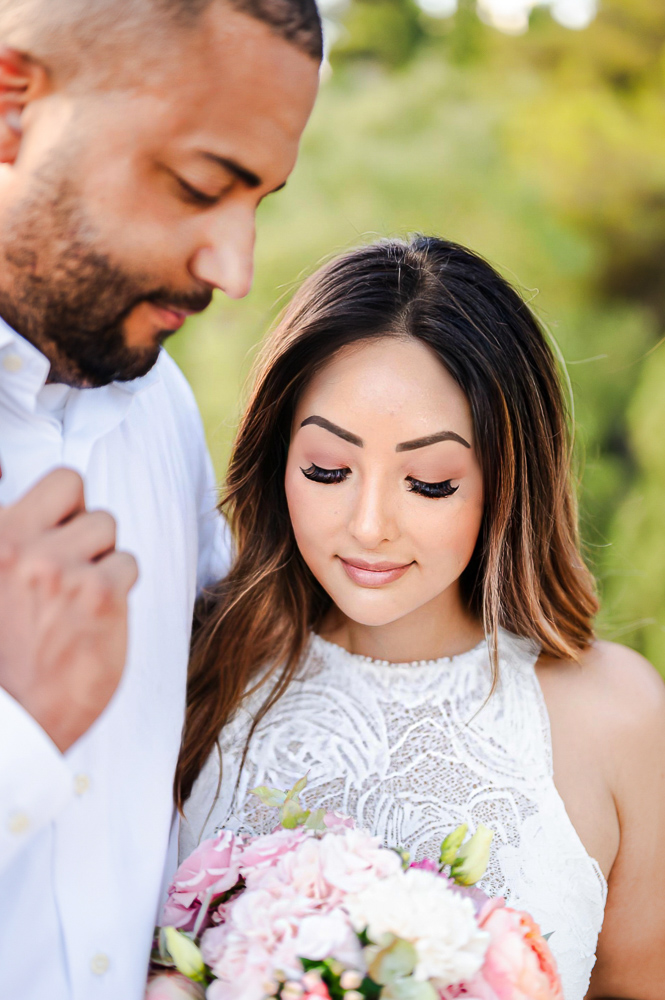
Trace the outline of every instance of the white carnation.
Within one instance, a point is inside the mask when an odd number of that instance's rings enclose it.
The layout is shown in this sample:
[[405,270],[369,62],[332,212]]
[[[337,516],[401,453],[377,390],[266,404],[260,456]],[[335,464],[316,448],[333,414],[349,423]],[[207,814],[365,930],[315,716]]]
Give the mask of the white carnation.
[[360,892],[347,898],[344,903],[355,929],[360,932],[366,929],[369,939],[380,944],[383,935],[391,934],[410,942],[414,946],[418,958],[414,976],[418,981],[432,980],[440,988],[471,979],[481,968],[489,941],[489,935],[478,928],[472,902],[451,890],[445,879],[425,870],[409,869],[376,881]]

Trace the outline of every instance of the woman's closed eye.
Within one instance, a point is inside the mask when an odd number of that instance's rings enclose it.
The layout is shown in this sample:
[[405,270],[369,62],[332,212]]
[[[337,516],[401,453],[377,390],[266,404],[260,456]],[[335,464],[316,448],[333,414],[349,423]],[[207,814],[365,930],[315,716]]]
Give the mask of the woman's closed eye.
[[409,492],[413,492],[425,497],[436,499],[449,497],[456,493],[460,486],[452,486],[452,480],[446,480],[435,483],[427,482],[418,480],[410,476],[406,476],[409,486]]
[[[452,479],[434,483],[422,481],[409,476],[405,478],[409,486],[409,491],[425,497],[436,499],[451,497],[460,487],[452,485]],[[308,468],[300,468],[304,476],[311,481],[324,484],[338,484],[344,482],[352,472],[348,467],[328,469],[312,463]]]
[[327,469],[323,468],[312,463],[307,469],[301,467],[302,474],[308,479],[314,482],[328,484],[334,484],[343,482],[350,474],[351,470],[347,468]]

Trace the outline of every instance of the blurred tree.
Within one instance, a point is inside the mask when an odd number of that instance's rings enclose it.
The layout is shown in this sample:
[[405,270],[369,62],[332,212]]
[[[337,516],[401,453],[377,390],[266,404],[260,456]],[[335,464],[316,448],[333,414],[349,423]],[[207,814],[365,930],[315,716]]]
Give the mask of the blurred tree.
[[663,444],[663,427],[665,423],[665,345],[661,344],[648,358],[629,410],[629,421],[632,447],[638,462],[638,475],[617,513],[612,535],[615,541],[608,560],[608,577],[606,590],[616,610],[617,633],[661,667],[665,662],[665,558],[665,448]]

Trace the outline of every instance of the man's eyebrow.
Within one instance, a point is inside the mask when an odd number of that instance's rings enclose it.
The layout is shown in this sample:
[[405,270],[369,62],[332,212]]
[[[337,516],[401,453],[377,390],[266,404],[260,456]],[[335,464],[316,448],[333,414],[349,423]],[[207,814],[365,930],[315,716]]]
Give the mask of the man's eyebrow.
[[398,452],[410,451],[418,449],[443,441],[451,440],[459,443],[471,450],[471,445],[462,437],[454,432],[450,431],[443,431],[438,433],[398,444],[395,450]]
[[228,171],[250,188],[256,188],[262,186],[263,182],[261,178],[254,172],[231,159],[206,151],[202,150],[200,154],[207,159]]
[[316,425],[332,433],[351,444],[358,447],[363,447],[363,442],[361,438],[329,421],[323,416],[313,415],[303,420],[300,426],[303,427],[311,424]]

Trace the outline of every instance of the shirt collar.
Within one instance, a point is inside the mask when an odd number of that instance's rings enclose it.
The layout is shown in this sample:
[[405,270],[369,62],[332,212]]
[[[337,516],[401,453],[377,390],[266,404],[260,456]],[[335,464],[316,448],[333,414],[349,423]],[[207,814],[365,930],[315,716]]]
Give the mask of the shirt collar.
[[[0,317],[0,393],[7,395],[23,408],[31,413],[35,412],[37,397],[45,385],[50,369],[50,363],[43,353],[17,332]],[[129,381],[117,381],[111,384],[123,392],[135,395],[152,385],[160,379],[160,366],[156,364],[145,376]],[[92,392],[105,394],[109,387],[105,386],[91,390],[81,390],[87,393]]]

